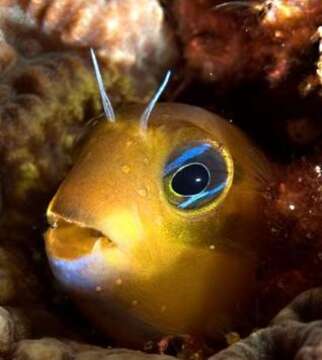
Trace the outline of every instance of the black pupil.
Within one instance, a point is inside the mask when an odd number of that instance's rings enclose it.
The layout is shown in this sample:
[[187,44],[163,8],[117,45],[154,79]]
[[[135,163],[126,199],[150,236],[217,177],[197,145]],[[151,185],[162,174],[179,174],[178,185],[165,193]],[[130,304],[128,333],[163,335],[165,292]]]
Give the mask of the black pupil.
[[208,185],[209,181],[209,173],[207,169],[204,165],[198,164],[192,164],[186,166],[177,172],[174,176],[172,180],[172,187],[175,192],[181,195],[185,196],[189,196],[197,194],[201,192]]

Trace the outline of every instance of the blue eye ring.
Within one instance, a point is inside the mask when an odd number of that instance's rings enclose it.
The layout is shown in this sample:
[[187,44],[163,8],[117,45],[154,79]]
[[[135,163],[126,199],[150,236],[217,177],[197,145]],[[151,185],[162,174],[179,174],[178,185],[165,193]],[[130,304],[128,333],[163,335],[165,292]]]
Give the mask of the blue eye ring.
[[[208,140],[201,140],[182,145],[171,154],[164,166],[163,173],[163,186],[166,199],[170,205],[175,207],[179,212],[189,214],[198,214],[201,212],[206,212],[215,208],[223,201],[230,189],[233,181],[234,171],[233,159],[224,145]],[[191,195],[184,195],[176,192],[171,186],[174,176],[185,168],[194,164],[201,165],[207,172],[210,178],[205,187],[198,193]],[[217,170],[219,170],[219,179],[221,176],[221,181],[217,182]],[[208,164],[201,160],[208,160]]]

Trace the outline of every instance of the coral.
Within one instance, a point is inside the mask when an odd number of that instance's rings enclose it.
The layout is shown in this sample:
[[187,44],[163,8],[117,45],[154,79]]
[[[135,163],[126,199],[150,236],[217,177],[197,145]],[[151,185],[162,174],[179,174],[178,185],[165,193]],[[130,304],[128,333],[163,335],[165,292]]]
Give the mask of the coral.
[[97,359],[106,360],[110,359],[129,360],[171,360],[171,357],[164,355],[149,355],[141,352],[122,349],[105,349],[92,346],[88,346],[77,343],[65,342],[50,338],[45,338],[38,340],[25,340],[17,343],[12,356],[12,359],[19,360],[67,360],[71,359],[80,360],[92,360]]
[[[61,337],[68,334],[63,329],[63,324],[58,325],[50,314],[33,310],[34,314],[24,313],[20,310],[0,307],[0,355],[8,359],[22,360],[69,359],[77,359],[81,360],[117,358],[118,359],[131,359],[170,360],[171,356],[146,354],[141,352],[122,349],[108,349],[71,340],[70,335],[68,340]],[[32,335],[40,338],[36,340],[27,339]],[[44,337],[45,334],[49,335],[57,337]],[[38,326],[38,331],[41,330],[41,335],[34,326]]]
[[223,360],[227,359],[234,360],[273,359],[278,358],[304,360],[321,358],[322,351],[322,321],[320,321],[322,316],[321,299],[322,301],[322,291],[320,287],[302,294],[276,316],[272,323],[272,326],[256,331],[247,338],[233,345],[229,348],[211,357],[210,360]]
[[277,314],[271,322],[272,325],[276,325],[287,324],[295,321],[299,322],[306,323],[322,319],[322,288],[315,288],[306,291],[302,293],[298,296],[289,304]]
[[25,226],[31,229],[30,225],[41,226],[41,218],[50,195],[66,172],[72,161],[71,152],[73,147],[84,130],[84,122],[88,112],[93,114],[99,109],[98,103],[95,99],[95,85],[92,80],[90,71],[84,65],[80,59],[73,55],[66,54],[52,54],[20,63],[15,69],[5,74],[3,81],[2,88],[7,88],[7,93],[0,107],[1,130],[0,141],[1,155],[2,189],[3,199],[1,223],[2,234],[7,242],[6,237],[28,237],[26,233],[21,233],[19,226]]
[[307,325],[305,324],[297,323],[290,326],[281,326],[269,327],[254,333],[247,339],[238,343],[210,358],[212,360],[240,360],[245,359],[249,360],[266,359],[275,359],[279,358],[286,359],[312,359],[314,355],[321,355],[321,348],[322,334],[321,330],[322,326],[321,320],[317,322],[313,322]]
[[320,166],[321,162],[320,150],[317,150],[315,155],[304,157],[283,168],[279,168],[279,177],[266,194],[267,206],[265,210],[268,226],[271,233],[269,246],[259,270],[259,288],[257,301],[261,308],[259,312],[266,315],[264,321],[269,321],[274,314],[301,292],[313,287],[320,286],[322,281],[321,271],[322,251],[322,231],[320,219],[322,211],[322,202],[321,193],[322,179]]
[[[138,7],[137,2],[132,0],[118,1],[114,0],[107,2],[99,0],[88,2],[82,0],[46,1],[27,0],[29,1],[7,0],[2,11],[5,15],[5,37],[10,40],[13,26],[19,29],[19,33],[40,33],[47,50],[76,49],[85,57],[89,47],[96,48],[105,72],[107,86],[112,94],[130,101],[144,101],[157,84],[158,80],[165,70],[172,65],[176,55],[176,49],[172,35],[164,19],[163,10],[157,0],[141,0]],[[38,44],[32,42],[25,44],[19,44],[18,49],[23,52],[34,52],[40,49]],[[149,17],[141,16],[147,12],[149,13]],[[25,28],[21,31],[21,21]]]
[[[321,356],[322,332],[322,308],[321,304],[322,292],[321,288],[316,288],[300,295],[280,312],[273,320],[270,326],[256,331],[247,338],[235,343],[228,348],[209,358],[211,360],[234,359],[273,359],[278,357],[285,358],[310,359]],[[174,358],[167,355],[157,355],[122,349],[105,348],[60,338],[44,337],[34,340],[26,339],[30,334],[30,325],[24,316],[0,308],[0,354],[7,359],[33,360],[44,359],[77,359],[81,360],[118,358],[123,359],[169,360]],[[191,352],[182,345],[180,358],[189,359],[200,359],[204,358],[199,351]],[[186,345],[191,344],[191,338],[183,337],[181,341],[186,340]]]
[[125,360],[129,359],[134,360],[170,360],[174,358],[166,355],[158,355],[146,354],[141,352],[122,349],[109,349],[97,347],[67,340],[60,340],[53,338],[43,338],[36,340],[30,340],[18,339],[14,340],[15,333],[13,324],[8,314],[2,315],[5,311],[0,308],[0,336],[2,340],[0,344],[0,354],[6,357],[6,359],[19,360],[70,360],[75,359],[79,360],[116,359]]
[[181,65],[171,98],[181,102],[190,102],[219,113],[237,123],[248,131],[272,153],[279,159],[284,156],[289,158],[293,149],[305,149],[318,141],[322,133],[320,114],[321,88],[319,75],[320,61],[320,26],[322,22],[322,6],[320,1],[314,0],[231,1],[219,0],[177,0],[166,4],[173,17],[182,51]]
[[184,50],[184,57],[188,71],[193,71],[194,76],[198,77],[205,81],[214,82],[218,85],[229,88],[237,82],[264,77],[270,84],[274,85],[284,79],[300,60],[302,55],[308,52],[318,41],[316,35],[322,19],[322,7],[320,2],[315,0],[298,1],[294,0],[259,1],[237,2],[176,0],[174,6],[174,15],[178,24],[179,34]]

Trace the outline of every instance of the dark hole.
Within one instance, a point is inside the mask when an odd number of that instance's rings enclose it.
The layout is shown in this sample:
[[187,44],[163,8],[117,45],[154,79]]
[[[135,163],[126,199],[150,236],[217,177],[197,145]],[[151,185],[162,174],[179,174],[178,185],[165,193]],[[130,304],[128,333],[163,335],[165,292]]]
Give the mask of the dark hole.
[[44,89],[36,75],[31,72],[32,73],[26,73],[22,74],[14,80],[14,84],[13,85],[15,90],[17,94],[28,94],[43,95],[44,91]]
[[186,196],[194,195],[199,193],[206,188],[209,182],[209,178],[210,178],[208,169],[204,165],[200,164],[192,164],[186,166],[177,172],[174,176],[172,180],[172,187],[175,192],[181,195]]

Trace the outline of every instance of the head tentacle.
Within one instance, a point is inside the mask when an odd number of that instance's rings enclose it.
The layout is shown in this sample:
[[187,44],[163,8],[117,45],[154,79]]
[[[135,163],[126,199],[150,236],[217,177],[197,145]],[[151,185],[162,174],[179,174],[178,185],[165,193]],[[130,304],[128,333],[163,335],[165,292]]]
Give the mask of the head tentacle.
[[90,51],[96,77],[100,94],[103,107],[106,117],[109,121],[114,123],[115,121],[115,114],[110,100],[105,90],[103,81],[100,69],[97,60],[94,49],[92,48],[91,47]]
[[169,70],[168,70],[160,86],[156,92],[151,99],[144,111],[141,117],[140,122],[141,129],[145,132],[147,128],[150,115],[168,83],[171,75],[171,71]]

